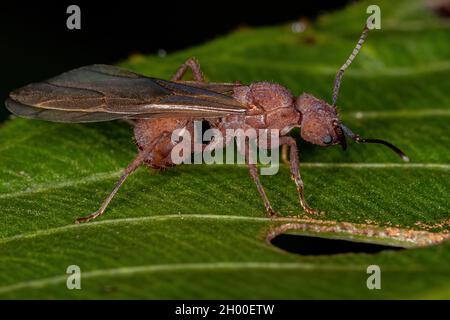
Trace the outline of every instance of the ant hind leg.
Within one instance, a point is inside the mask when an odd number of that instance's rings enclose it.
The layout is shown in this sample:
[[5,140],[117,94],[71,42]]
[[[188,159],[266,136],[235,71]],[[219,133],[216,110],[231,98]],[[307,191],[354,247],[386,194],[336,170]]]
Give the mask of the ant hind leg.
[[102,215],[113,198],[128,176],[138,168],[142,163],[144,159],[142,152],[140,152],[130,165],[125,169],[123,174],[118,181],[112,191],[104,201],[99,209],[93,213],[87,216],[76,219],[75,223],[87,222],[92,220]]
[[139,152],[135,159],[125,168],[124,173],[116,184],[112,191],[104,201],[99,209],[93,213],[87,216],[76,219],[75,223],[87,222],[92,220],[104,214],[105,210],[128,176],[141,166],[144,161],[153,150],[153,149],[161,140],[169,135],[169,133],[165,131],[156,139],[144,150]]
[[174,81],[181,80],[182,78],[185,74],[188,68],[190,68],[191,69],[195,80],[201,82],[205,81],[204,80],[203,74],[201,70],[200,65],[197,59],[193,58],[189,58],[186,62],[182,64],[175,74],[172,76],[171,80]]

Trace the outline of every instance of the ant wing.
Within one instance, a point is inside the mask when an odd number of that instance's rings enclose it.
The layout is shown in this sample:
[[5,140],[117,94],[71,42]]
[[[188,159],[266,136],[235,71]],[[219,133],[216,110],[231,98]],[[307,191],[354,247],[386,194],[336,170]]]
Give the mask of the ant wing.
[[91,65],[70,71],[45,81],[28,85],[12,92],[6,102],[6,107],[14,114],[24,117],[59,122],[86,122],[107,121],[117,119],[140,119],[158,117],[219,117],[230,114],[244,114],[247,108],[229,95],[181,82],[174,82],[143,76],[117,67],[104,65]]
[[174,82],[198,88],[204,89],[225,95],[230,96],[234,95],[234,89],[238,87],[244,86],[246,86],[240,83],[221,83],[213,82],[191,81],[186,81],[180,80],[182,81],[176,81]]

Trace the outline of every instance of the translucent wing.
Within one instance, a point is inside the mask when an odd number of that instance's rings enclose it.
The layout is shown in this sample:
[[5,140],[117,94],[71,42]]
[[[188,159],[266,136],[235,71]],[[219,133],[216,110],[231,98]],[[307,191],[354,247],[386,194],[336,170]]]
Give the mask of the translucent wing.
[[7,108],[13,113],[19,116],[59,122],[86,122],[105,121],[117,119],[131,119],[161,117],[218,117],[230,114],[242,114],[246,112],[246,108],[228,94],[213,91],[199,86],[191,85],[187,82],[174,82],[153,78],[146,77],[117,67],[105,65],[91,65],[70,71],[45,81],[28,85],[12,92],[6,102]]

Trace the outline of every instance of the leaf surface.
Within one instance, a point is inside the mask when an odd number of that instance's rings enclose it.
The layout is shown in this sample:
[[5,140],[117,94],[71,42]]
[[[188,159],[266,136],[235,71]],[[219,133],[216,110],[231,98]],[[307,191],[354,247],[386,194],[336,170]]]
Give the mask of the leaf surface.
[[[287,167],[283,165],[277,175],[261,177],[275,210],[284,215],[300,215],[302,220],[288,219],[273,221],[266,218],[262,203],[245,167],[236,165],[184,165],[160,173],[141,168],[127,180],[103,217],[91,223],[74,226],[73,219],[96,210],[136,152],[130,127],[124,122],[71,125],[16,119],[7,122],[0,129],[0,298],[11,298],[294,298],[450,298],[450,244],[446,240],[449,230],[450,159],[448,127],[450,104],[448,75],[450,70],[450,32],[448,21],[441,20],[421,1],[378,2],[382,11],[382,31],[372,31],[360,54],[344,77],[338,105],[345,124],[363,136],[379,137],[393,142],[404,150],[413,161],[403,164],[388,150],[380,146],[351,144],[345,154],[338,148],[322,148],[300,142],[301,171],[309,204],[328,213],[314,219],[303,215]],[[366,18],[365,1],[335,13],[323,16],[303,33],[293,33],[289,25],[241,30],[201,46],[172,54],[164,58],[136,55],[121,64],[131,70],[166,79],[190,56],[198,57],[208,81],[250,81],[269,80],[283,84],[297,94],[308,92],[329,101],[335,72],[353,49]],[[267,242],[267,236],[286,223],[292,225],[286,232],[404,246],[410,249],[372,254],[345,254],[329,256],[301,256],[280,250]],[[368,290],[366,268],[375,264],[382,269],[382,290]],[[77,264],[82,270],[82,290],[68,290],[66,268]]]

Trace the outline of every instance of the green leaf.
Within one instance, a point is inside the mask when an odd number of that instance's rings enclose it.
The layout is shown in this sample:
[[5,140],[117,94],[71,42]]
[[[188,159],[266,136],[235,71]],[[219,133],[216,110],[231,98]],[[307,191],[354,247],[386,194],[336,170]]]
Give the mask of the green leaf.
[[[183,165],[160,173],[142,167],[130,177],[114,199],[104,216],[91,223],[74,225],[74,218],[93,212],[112,188],[122,170],[136,154],[130,126],[123,122],[71,125],[16,119],[6,122],[0,132],[0,298],[368,298],[450,298],[450,293],[449,194],[449,107],[450,35],[448,22],[438,19],[423,1],[377,2],[382,10],[382,31],[371,31],[361,53],[344,77],[339,102],[342,119],[360,135],[384,138],[402,147],[412,161],[403,165],[392,152],[380,146],[351,144],[345,154],[338,148],[323,148],[300,142],[301,169],[309,204],[327,213],[312,220],[301,211],[288,168],[283,165],[277,175],[261,178],[274,207],[283,215],[300,215],[299,219],[287,218],[274,221],[266,218],[263,205],[245,166]],[[293,33],[289,25],[239,30],[221,39],[162,58],[136,55],[121,64],[127,68],[153,76],[167,78],[190,56],[197,56],[209,81],[253,81],[264,80],[279,82],[298,94],[305,91],[329,101],[335,73],[354,47],[367,15],[365,9],[372,1],[358,3],[342,11],[324,16],[302,33]],[[281,229],[289,233],[401,246],[408,249],[374,254],[346,254],[323,256],[302,256],[282,251],[269,243],[266,238]],[[68,290],[66,269],[70,264],[81,267],[81,290]],[[380,265],[382,290],[367,290],[368,265]]]

